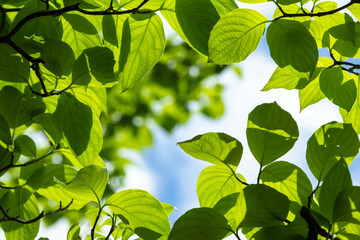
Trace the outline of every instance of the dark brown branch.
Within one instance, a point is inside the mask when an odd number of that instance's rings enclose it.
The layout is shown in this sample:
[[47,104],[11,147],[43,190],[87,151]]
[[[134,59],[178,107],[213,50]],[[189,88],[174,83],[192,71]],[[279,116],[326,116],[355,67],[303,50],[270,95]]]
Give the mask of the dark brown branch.
[[2,35],[5,28],[6,22],[6,10],[0,6],[1,20],[0,32],[0,36]]
[[17,222],[23,224],[30,224],[36,222],[45,217],[51,215],[58,213],[65,210],[70,207],[70,206],[73,202],[73,200],[71,200],[71,201],[67,206],[63,207],[62,208],[62,204],[60,201],[59,207],[57,210],[50,212],[49,212],[45,214],[43,210],[37,217],[36,217],[30,220],[25,220],[19,219],[19,215],[18,217],[12,217],[8,215],[8,211],[10,210],[5,211],[0,205],[0,210],[4,216],[0,220],[0,222],[4,222],[11,221]]
[[276,3],[283,15],[280,16],[272,20],[275,21],[283,18],[290,17],[320,17],[333,14],[340,11],[345,9],[354,4],[360,3],[360,0],[351,0],[350,2],[336,9],[324,12],[320,12],[314,13],[313,12],[309,13],[288,13],[284,12],[284,10]]
[[54,150],[53,150],[48,153],[36,159],[34,159],[30,161],[23,164],[14,164],[14,154],[12,151],[12,159],[10,163],[6,166],[0,169],[0,173],[1,173],[9,169],[14,168],[22,167],[37,163],[38,162],[53,154],[56,151]]
[[[360,73],[355,71],[360,69],[360,65],[358,64],[353,63],[349,62],[342,61],[338,61],[330,51],[330,55],[334,63],[332,63],[334,64],[328,67],[331,68],[335,66],[339,66],[342,70],[352,73],[356,75],[359,75]],[[349,68],[343,67],[345,66],[350,66]]]
[[95,238],[94,239],[95,235],[95,229],[98,222],[100,218],[102,210],[102,207],[99,207],[99,211],[97,215],[95,220],[94,225],[91,230],[91,240],[94,240]]
[[104,240],[106,240],[110,239],[111,234],[112,234],[116,227],[116,217],[117,216],[113,215],[112,220],[112,224],[107,236],[106,237]]
[[318,234],[326,238],[330,239],[334,239],[333,236],[324,229],[320,227],[320,226],[312,216],[309,208],[302,206],[300,213],[301,216],[307,223],[309,230],[306,240],[317,240],[318,238]]

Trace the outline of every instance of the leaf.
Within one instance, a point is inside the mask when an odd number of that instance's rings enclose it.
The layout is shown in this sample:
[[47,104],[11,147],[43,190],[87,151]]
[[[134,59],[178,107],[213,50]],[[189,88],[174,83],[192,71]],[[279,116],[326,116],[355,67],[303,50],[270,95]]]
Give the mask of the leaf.
[[25,49],[33,54],[39,53],[41,55],[38,57],[44,61],[43,66],[49,71],[55,75],[59,77],[64,75],[66,76],[70,75],[75,59],[74,53],[70,46],[66,43],[62,41],[55,39],[51,38],[47,38],[31,37],[25,41],[22,45]]
[[256,185],[250,185],[244,188],[244,195],[246,207],[246,212],[244,220],[240,224],[241,227],[265,227],[278,225],[282,223],[286,218],[288,214],[290,201],[286,196],[282,194],[270,187],[263,185],[258,184]]
[[1,51],[0,60],[0,79],[3,81],[14,82],[18,82],[23,83],[28,81],[30,74],[30,67],[29,62],[23,59],[20,54],[19,54],[8,45],[6,44],[0,44],[0,53]]
[[123,92],[135,85],[144,78],[144,77],[150,70],[160,59],[163,53],[165,46],[165,37],[162,23],[160,17],[154,13],[150,14],[130,15],[124,23],[122,31],[121,51],[120,52],[119,65],[117,70],[119,75],[119,82]]
[[237,0],[240,2],[252,4],[262,3],[270,1],[268,0]]
[[329,171],[326,175],[323,182],[320,191],[319,199],[320,213],[328,219],[331,223],[334,221],[333,217],[333,213],[335,210],[335,202],[337,197],[341,191],[347,188],[352,186],[352,182],[350,173],[346,162],[341,158]]
[[96,165],[91,165],[81,168],[77,175],[72,181],[68,183],[64,183],[59,180],[57,180],[63,190],[76,202],[82,203],[84,205],[91,201],[95,202],[100,203],[105,189],[107,185],[109,177],[108,173],[106,169]]
[[[55,178],[63,182],[69,182],[77,175],[77,171],[72,167],[68,165],[60,164],[49,164],[33,172],[33,173],[29,178],[26,184],[35,191],[46,198],[52,200],[58,204],[61,202],[63,206],[65,206],[70,203],[72,199],[69,195],[64,193],[62,189],[59,186],[54,180]],[[82,205],[77,205],[77,203],[73,202],[70,207],[70,209],[78,209],[82,207]]]
[[356,85],[354,81],[350,75],[344,75],[343,70],[339,67],[335,67],[331,68],[322,70],[319,81],[321,89],[325,96],[335,104],[349,111],[352,107],[356,99],[357,94],[357,90]]
[[12,103],[10,104],[0,104],[0,114],[4,117],[11,128],[16,128],[22,125],[26,125],[29,126],[32,122],[32,118],[37,115],[43,113],[45,110],[45,105],[40,99],[36,98],[30,98],[26,97],[20,92],[16,88],[8,86],[6,86],[1,89],[0,94],[0,103]]
[[55,121],[64,134],[65,139],[66,139],[75,155],[78,157],[78,161],[84,166],[94,164],[100,152],[103,138],[102,135],[102,128],[98,117],[92,112],[91,108],[80,102],[72,95],[64,92],[60,97],[56,110],[53,115],[53,121]]
[[[0,146],[0,160],[1,158],[0,165],[0,169],[2,169],[8,166],[12,163],[12,153],[7,149]],[[1,173],[0,171],[0,176],[1,176],[6,173],[6,171],[2,171]]]
[[58,144],[62,138],[62,134],[61,129],[59,129],[56,122],[54,121],[53,120],[53,115],[49,113],[46,113],[37,115],[33,118],[34,123],[36,123],[40,125],[43,129],[53,144],[54,145]]
[[250,9],[235,9],[226,15],[220,18],[210,33],[209,44],[209,61],[218,64],[226,64],[238,62],[245,60],[257,47],[265,30],[266,17],[255,11]]
[[286,5],[288,5],[300,2],[302,0],[276,0],[279,4]]
[[290,114],[282,109],[276,102],[273,103],[263,104],[256,107],[249,115],[246,134],[249,147],[252,153],[261,166],[261,167],[274,161],[289,151],[295,143],[299,135],[297,124]]
[[[35,196],[28,190],[24,188],[20,188],[19,190],[9,191],[1,200],[1,206],[5,209],[9,209],[7,214],[12,217],[18,217],[22,220],[28,221],[38,216],[40,213]],[[40,222],[38,221],[34,223],[28,224],[23,224],[12,221],[7,222],[2,222],[1,227],[5,234],[6,239],[27,240],[34,240],[37,235],[39,230]]]
[[224,216],[223,216],[216,211],[210,208],[195,208],[188,211],[183,215],[175,222],[168,239],[171,240],[184,240],[182,239],[191,240],[219,240],[224,238],[231,230],[227,223],[227,221]]
[[[150,10],[155,11],[160,9],[163,4],[165,0],[153,0],[145,3],[141,8],[141,10]],[[136,8],[144,1],[142,0],[123,0],[122,2],[121,0],[119,7],[127,9],[131,9]]]
[[5,119],[1,114],[0,117],[0,140],[6,144],[6,145],[10,145],[12,144],[11,135],[10,131],[9,126]]
[[140,237],[144,239],[155,240],[163,240],[167,239],[170,229],[170,224],[166,213],[162,205],[157,199],[147,192],[142,190],[132,189],[130,190],[126,190],[113,194],[106,202],[106,206],[108,206],[114,214],[118,214],[127,220],[128,224],[135,233]]
[[352,5],[347,8],[359,21],[360,19],[360,10],[356,4],[352,4],[354,5]]
[[269,239],[269,236],[276,236],[276,240],[289,240],[287,239],[296,240],[304,240],[306,239],[302,236],[288,229],[284,226],[275,226],[273,227],[266,227],[261,229],[257,232],[251,237],[251,240],[258,240]]
[[70,228],[67,234],[67,240],[79,240],[80,238],[80,225],[78,224],[73,224]]
[[169,216],[173,213],[174,209],[177,210],[176,208],[171,205],[167,203],[161,203],[161,204],[163,207],[167,215],[168,216]]
[[226,196],[220,199],[212,208],[221,214],[227,219],[228,223],[229,226],[235,231],[237,231],[240,224],[244,219],[245,218],[246,210],[246,206],[244,203],[244,196],[243,191],[239,191],[241,192],[236,192]]
[[230,168],[236,170],[241,158],[243,150],[242,144],[234,138],[226,134],[222,133],[215,133],[212,132],[201,135],[196,135],[193,139],[186,141],[178,143],[181,148],[188,154],[196,158],[216,165],[220,165],[224,164]]
[[310,138],[307,143],[306,158],[309,167],[314,176],[320,181],[322,181],[332,167],[337,163],[340,158],[344,158],[347,164],[349,165],[357,154],[359,150],[360,145],[358,137],[356,133],[350,124],[346,124],[334,122],[331,122],[320,127]]
[[111,87],[117,83],[114,73],[114,66],[115,62],[113,53],[110,49],[103,47],[94,47],[83,50],[83,52],[76,60],[73,67],[72,78],[72,82],[76,85],[84,85],[98,87]]
[[15,152],[17,152],[25,156],[33,158],[36,158],[37,151],[35,143],[31,138],[25,135],[19,135],[15,138],[14,142]]
[[221,16],[211,0],[199,0],[195,1],[181,0],[166,0],[166,1],[161,12],[162,15],[183,40],[189,44],[193,49],[202,54],[208,56],[208,44],[211,31],[215,25],[219,20]]
[[83,15],[65,13],[62,18],[63,30],[63,34],[62,41],[66,42],[72,49],[75,55],[75,58],[79,57],[80,55],[85,49],[98,46],[102,46],[102,42],[97,30],[91,22]]
[[280,19],[271,23],[267,31],[267,35],[266,36],[268,45],[270,50],[270,54],[274,61],[282,68],[291,65],[296,70],[300,72],[310,72],[311,75],[314,71],[318,60],[318,52],[316,43],[314,39],[305,27],[300,23],[296,21]]
[[349,187],[345,189],[338,194],[334,203],[333,214],[333,222],[345,222],[357,224],[360,224],[359,218],[360,214],[360,187],[356,186],[352,186],[354,187]]
[[344,23],[330,28],[328,31],[334,38],[343,40],[348,41],[349,41],[355,45],[355,24],[351,16],[350,16],[346,13],[343,14]]
[[308,202],[308,198],[312,192],[312,186],[310,181],[304,171],[295,165],[284,161],[278,161],[280,162],[275,162],[265,167],[261,172],[260,178],[263,184],[273,188],[288,197],[290,201],[295,201],[303,206],[307,206]]
[[230,171],[227,167],[223,166],[209,166],[202,171],[199,176],[197,184],[197,193],[200,204],[200,207],[214,207],[215,205],[220,199],[233,193],[240,192],[245,186],[237,180],[237,177],[245,182],[245,178],[240,175],[235,177],[234,172]]
[[[345,109],[340,108],[340,113],[343,119],[344,123],[351,123],[353,127],[357,134],[360,134],[360,98],[356,96],[356,100],[352,107],[350,111],[346,111]],[[360,96],[359,79],[360,78],[356,76],[354,79],[355,85],[356,83],[357,92],[357,96]]]

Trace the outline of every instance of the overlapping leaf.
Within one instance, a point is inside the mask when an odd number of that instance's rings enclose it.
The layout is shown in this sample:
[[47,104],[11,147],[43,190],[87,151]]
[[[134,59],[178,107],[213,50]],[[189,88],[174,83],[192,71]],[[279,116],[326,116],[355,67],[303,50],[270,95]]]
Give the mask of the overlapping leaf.
[[186,141],[178,143],[181,148],[188,154],[198,159],[206,161],[216,165],[220,165],[224,164],[234,170],[236,170],[242,156],[243,148],[240,142],[234,138],[226,134],[222,133],[214,133],[210,132],[203,135],[196,135],[193,139]]
[[209,40],[209,62],[213,62],[219,64],[227,64],[235,62],[239,62],[245,60],[257,47],[265,30],[265,24],[266,18],[256,11],[249,9],[236,9],[221,18],[212,29]]
[[247,129],[246,133],[249,147],[252,153],[261,166],[268,164],[282,156],[292,148],[296,141],[299,135],[297,124],[290,114],[282,109],[276,102],[257,106],[249,115]]
[[322,181],[331,168],[337,163],[340,158],[344,158],[348,165],[352,162],[353,158],[357,155],[360,146],[358,137],[352,126],[348,124],[332,122],[321,126],[311,137],[308,141],[306,155],[307,162],[311,171],[318,180]]

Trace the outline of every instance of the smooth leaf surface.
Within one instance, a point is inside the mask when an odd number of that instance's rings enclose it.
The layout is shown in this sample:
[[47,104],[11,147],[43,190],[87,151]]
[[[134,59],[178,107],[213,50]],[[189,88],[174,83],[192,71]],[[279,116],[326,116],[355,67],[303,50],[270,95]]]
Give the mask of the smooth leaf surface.
[[162,21],[155,13],[149,14],[131,15],[124,23],[122,30],[122,40],[120,50],[119,65],[117,70],[119,75],[118,76],[122,91],[125,91],[135,85],[144,78],[144,77],[150,70],[160,59],[163,53],[165,46],[165,38]]
[[113,213],[121,215],[125,218],[127,223],[134,231],[138,236],[144,239],[154,240],[156,239],[163,240],[167,239],[170,229],[170,224],[166,213],[162,205],[157,199],[147,192],[143,190],[131,189],[119,192],[113,195],[106,201],[106,205],[110,208]]
[[0,44],[0,53],[1,51],[0,60],[0,78],[2,81],[17,82],[28,82],[28,79],[30,75],[30,67],[29,62],[21,58],[21,56],[9,46],[5,44]]
[[58,180],[57,181],[61,186],[62,189],[76,202],[83,203],[84,205],[91,201],[97,202],[99,203],[101,201],[103,194],[108,182],[109,176],[106,168],[101,167],[96,165],[90,165],[83,168],[79,171],[77,175],[72,181],[68,183],[64,183]]
[[11,135],[8,123],[2,115],[0,115],[0,140],[4,142],[5,144],[10,145],[11,145],[12,141],[11,140]]
[[353,105],[356,100],[357,94],[357,90],[356,85],[354,81],[350,75],[343,73],[343,70],[339,67],[333,67],[335,68],[324,69],[322,70],[319,81],[320,85],[320,88],[327,98],[337,105],[349,111],[350,111]]
[[210,208],[195,208],[188,211],[177,220],[174,225],[169,236],[169,240],[180,240],[184,239],[191,240],[218,240],[222,239],[230,232],[230,228],[227,223],[226,218],[216,211]]
[[289,151],[295,143],[299,135],[297,124],[290,114],[282,109],[276,102],[258,105],[249,115],[246,133],[249,147],[252,153],[261,166],[271,163]]
[[356,224],[360,224],[359,215],[360,217],[360,187],[356,186],[352,186],[354,187],[349,187],[340,192],[339,193],[334,203],[333,214],[333,221],[336,222],[348,222]]
[[250,185],[244,188],[244,196],[246,208],[246,212],[244,220],[240,224],[241,227],[265,227],[278,225],[282,223],[286,218],[288,214],[290,201],[286,196],[280,193],[272,188],[265,185]]
[[187,154],[188,154],[196,158],[216,165],[220,165],[224,164],[234,170],[236,170],[241,158],[243,150],[242,144],[234,138],[224,133],[215,133],[211,132],[201,135],[196,135],[193,139],[186,141],[177,143]]
[[336,199],[340,192],[347,188],[352,186],[352,182],[350,173],[347,165],[344,159],[340,159],[329,171],[325,177],[323,183],[321,187],[319,198],[320,213],[324,215],[330,222],[334,222],[333,216],[333,212],[336,211],[334,207],[335,207],[335,203]]
[[357,155],[360,146],[358,137],[352,126],[349,124],[345,124],[332,122],[322,126],[312,135],[307,144],[306,159],[309,167],[314,176],[320,181],[322,181],[331,168],[337,163],[340,158],[344,158],[348,165],[352,162],[353,158]]
[[15,151],[22,154],[23,155],[29,157],[36,158],[37,152],[36,146],[34,141],[29,137],[26,135],[19,135],[15,138],[14,143]]
[[295,201],[301,205],[307,206],[308,198],[312,192],[312,186],[310,181],[304,171],[295,165],[284,161],[278,161],[280,162],[275,162],[265,167],[262,171],[260,177],[262,183],[266,185],[275,189],[288,197],[290,201]]
[[274,61],[282,68],[290,65],[299,72],[310,72],[311,75],[314,71],[318,60],[318,52],[316,43],[314,39],[305,27],[300,23],[296,21],[281,19],[271,23],[267,31],[267,35],[266,36],[268,45],[270,50],[270,54]]
[[214,26],[219,20],[221,16],[214,5],[210,0],[199,0],[195,1],[181,0],[167,0],[164,5],[161,13],[174,30],[178,33],[179,36],[193,48],[200,53],[207,56],[208,54],[208,43],[211,31]]
[[265,23],[266,19],[262,14],[250,9],[235,9],[220,19],[211,31],[209,41],[209,62],[220,64],[226,64],[238,62],[245,60],[257,47],[265,30]]
[[242,191],[245,186],[236,179],[239,178],[244,182],[244,178],[239,173],[236,177],[234,173],[224,166],[209,166],[203,170],[200,174],[198,178],[197,185],[197,193],[200,204],[200,207],[213,207],[220,199],[233,193]]

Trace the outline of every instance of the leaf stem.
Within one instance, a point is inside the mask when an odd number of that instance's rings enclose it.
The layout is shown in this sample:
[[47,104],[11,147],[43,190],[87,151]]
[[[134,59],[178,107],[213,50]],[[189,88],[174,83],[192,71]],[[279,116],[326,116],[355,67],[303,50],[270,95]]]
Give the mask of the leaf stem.
[[91,240],[92,240],[96,239],[94,238],[95,234],[95,229],[98,222],[100,218],[102,210],[103,207],[100,206],[100,202],[99,205],[99,211],[97,215],[93,226],[91,230]]

